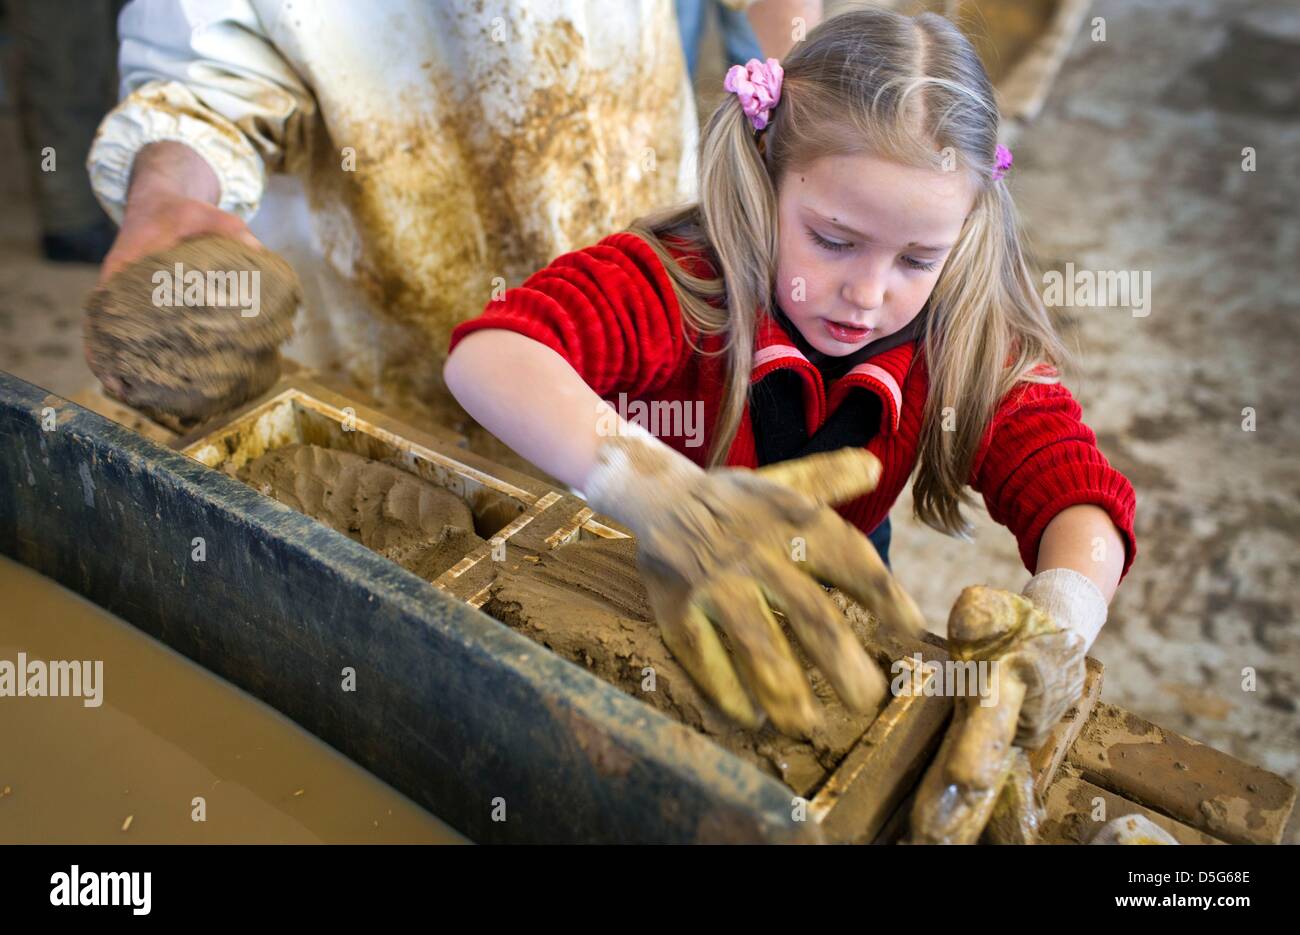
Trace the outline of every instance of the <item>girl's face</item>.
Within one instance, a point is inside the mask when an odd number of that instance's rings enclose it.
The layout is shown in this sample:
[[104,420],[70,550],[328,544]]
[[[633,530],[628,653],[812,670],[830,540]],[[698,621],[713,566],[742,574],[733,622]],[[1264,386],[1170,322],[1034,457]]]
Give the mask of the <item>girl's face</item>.
[[779,228],[776,297],[782,310],[812,346],[827,355],[843,356],[902,329],[917,316],[926,303],[974,203],[975,191],[967,174],[910,167],[866,155],[822,157],[801,170],[787,170],[778,191]]

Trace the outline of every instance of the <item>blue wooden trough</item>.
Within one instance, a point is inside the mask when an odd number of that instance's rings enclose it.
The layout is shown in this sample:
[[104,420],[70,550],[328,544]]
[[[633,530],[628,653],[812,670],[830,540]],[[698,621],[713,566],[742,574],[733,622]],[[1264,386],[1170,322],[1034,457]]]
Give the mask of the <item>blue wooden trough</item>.
[[[463,569],[461,596],[418,578],[359,544],[191,457],[156,443],[14,376],[0,372],[0,552],[67,586],[272,706],[479,842],[792,842],[824,840],[819,822],[797,820],[789,787],[489,617],[473,605],[474,563]],[[566,495],[465,452],[455,476],[472,485],[488,475],[521,492],[524,514],[564,504]],[[361,445],[390,444],[396,435],[373,412],[362,434],[346,427],[351,413],[324,406],[340,425],[321,431],[349,433]],[[573,521],[551,523],[547,536],[620,535],[587,512]],[[403,453],[410,466],[437,473],[444,469]],[[355,670],[356,692],[341,690],[346,667]],[[250,425],[270,411],[264,406],[244,416]],[[291,395],[274,404],[303,408]],[[204,561],[194,560],[200,539]]]

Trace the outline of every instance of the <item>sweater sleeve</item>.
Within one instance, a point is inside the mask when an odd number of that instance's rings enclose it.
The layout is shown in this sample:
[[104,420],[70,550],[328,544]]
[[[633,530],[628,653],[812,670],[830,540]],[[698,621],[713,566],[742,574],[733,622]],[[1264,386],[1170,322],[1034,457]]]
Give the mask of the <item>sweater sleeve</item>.
[[974,460],[970,485],[982,494],[990,516],[1015,534],[1023,564],[1032,575],[1036,570],[1039,545],[1044,529],[1060,511],[1077,504],[1094,504],[1109,513],[1124,543],[1125,557],[1120,580],[1126,575],[1137,553],[1134,533],[1135,491],[1126,477],[1113,468],[1097,446],[1095,432],[1082,421],[1082,409],[1066,387],[1058,383],[1023,383],[1016,386],[1000,404]]
[[561,355],[593,390],[604,398],[624,391],[632,398],[660,389],[678,372],[688,353],[678,302],[668,273],[652,248],[637,235],[621,233],[608,236],[597,244],[561,256],[498,299],[490,301],[479,317],[459,324],[452,332],[448,352],[474,330],[509,329],[543,343]]
[[178,3],[173,0],[136,0],[123,8],[117,25],[120,41],[119,68],[125,98],[102,120],[86,160],[93,191],[111,218],[121,222],[136,154],[149,143],[174,140],[189,146],[210,165],[221,187],[219,207],[248,221],[256,212],[264,193],[267,171],[279,171],[287,161],[306,153],[306,128],[317,111],[314,96],[269,36],[257,8],[268,6],[247,0],[207,0],[203,3]]

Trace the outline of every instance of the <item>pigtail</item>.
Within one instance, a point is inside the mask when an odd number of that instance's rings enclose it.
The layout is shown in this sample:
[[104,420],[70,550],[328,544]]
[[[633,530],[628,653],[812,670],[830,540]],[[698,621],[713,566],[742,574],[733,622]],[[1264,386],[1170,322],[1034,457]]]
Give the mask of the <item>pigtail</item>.
[[[700,203],[642,219],[629,227],[656,250],[676,285],[684,323],[702,334],[726,334],[719,353],[726,355],[725,382],[707,461],[709,467],[722,465],[738,430],[747,400],[758,317],[770,313],[777,253],[777,195],[754,131],[736,96],[728,95],[713,113],[702,133],[700,147]],[[672,259],[661,239],[669,236],[708,256],[721,276],[713,281],[697,278]]]
[[713,248],[726,288],[729,319],[732,325],[727,341],[727,383],[715,427],[709,464],[722,464],[739,427],[748,396],[758,315],[770,314],[776,267],[778,229],[776,192],[756,140],[754,130],[737,97],[728,94],[728,100],[714,112],[703,134],[701,149],[701,211],[704,233]]
[[[1068,361],[1068,353],[1055,332],[1026,262],[1017,214],[1005,180],[991,180],[978,193],[975,206],[931,297],[932,313],[927,316],[923,348],[929,372],[929,386],[918,449],[918,468],[913,484],[913,512],[920,521],[946,534],[968,539],[972,530],[960,507],[974,503],[968,487],[975,457],[1000,401],[1020,382],[1054,382]],[[1033,372],[1045,363],[1044,372]]]

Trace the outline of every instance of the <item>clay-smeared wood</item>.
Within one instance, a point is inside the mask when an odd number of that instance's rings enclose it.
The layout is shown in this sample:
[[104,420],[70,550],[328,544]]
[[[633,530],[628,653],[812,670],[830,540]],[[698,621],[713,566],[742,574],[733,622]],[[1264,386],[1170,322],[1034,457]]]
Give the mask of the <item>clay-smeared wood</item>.
[[1277,775],[1158,726],[1118,707],[1101,703],[1066,756],[1069,763],[1080,770],[1084,778],[1231,843],[1278,843],[1295,802],[1296,788]]

